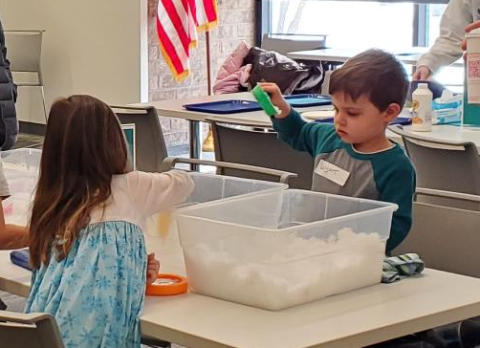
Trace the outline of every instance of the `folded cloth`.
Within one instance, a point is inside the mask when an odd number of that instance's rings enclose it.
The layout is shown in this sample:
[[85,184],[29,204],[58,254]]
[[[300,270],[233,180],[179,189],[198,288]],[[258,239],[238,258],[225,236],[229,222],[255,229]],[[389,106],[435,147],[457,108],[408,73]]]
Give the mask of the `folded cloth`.
[[21,267],[28,270],[32,270],[30,263],[30,257],[28,249],[24,249],[20,250],[16,250],[11,252],[10,254],[10,258],[12,263]]
[[401,279],[419,274],[424,270],[425,266],[424,262],[420,258],[418,254],[412,253],[403,254],[403,255],[388,257],[384,259],[383,265],[382,282],[385,283],[392,283]]
[[226,94],[231,93],[235,93],[239,91],[240,86],[247,87],[248,85],[248,81],[252,67],[251,63],[241,67],[236,71],[225,77],[221,79],[217,79],[213,89],[215,95]]
[[242,86],[247,87],[252,67],[252,64],[246,65],[242,63],[249,51],[250,47],[245,41],[241,41],[238,45],[226,59],[221,66],[217,75],[215,83],[213,86],[213,91],[215,95],[221,94],[234,93],[239,91],[239,87]]

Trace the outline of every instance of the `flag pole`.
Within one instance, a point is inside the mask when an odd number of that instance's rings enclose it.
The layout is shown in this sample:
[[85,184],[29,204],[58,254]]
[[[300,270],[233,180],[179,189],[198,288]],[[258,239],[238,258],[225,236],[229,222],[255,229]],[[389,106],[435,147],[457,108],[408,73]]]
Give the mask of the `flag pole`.
[[[211,63],[210,40],[210,34],[208,30],[205,32],[206,38],[206,61],[207,83],[207,94],[208,96],[212,95],[212,91],[211,70]],[[202,144],[203,151],[208,152],[214,152],[214,142],[212,130],[210,124],[209,127],[208,133]]]
[[212,93],[211,69],[211,62],[210,41],[210,34],[208,30],[205,32],[206,38],[206,55],[207,85],[207,94],[209,97]]

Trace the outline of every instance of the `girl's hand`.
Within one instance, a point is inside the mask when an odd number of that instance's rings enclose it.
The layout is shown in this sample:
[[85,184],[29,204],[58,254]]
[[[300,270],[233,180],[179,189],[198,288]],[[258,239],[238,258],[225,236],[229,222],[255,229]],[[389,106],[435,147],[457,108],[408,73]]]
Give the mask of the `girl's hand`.
[[281,110],[280,114],[275,115],[275,118],[287,118],[290,113],[291,107],[288,103],[284,98],[282,93],[277,84],[265,82],[260,82],[262,83],[258,83],[263,90],[268,93],[272,102],[275,106]]
[[160,262],[156,259],[155,258],[155,253],[150,253],[152,254],[148,254],[147,263],[147,284],[152,284],[157,278],[160,268]]

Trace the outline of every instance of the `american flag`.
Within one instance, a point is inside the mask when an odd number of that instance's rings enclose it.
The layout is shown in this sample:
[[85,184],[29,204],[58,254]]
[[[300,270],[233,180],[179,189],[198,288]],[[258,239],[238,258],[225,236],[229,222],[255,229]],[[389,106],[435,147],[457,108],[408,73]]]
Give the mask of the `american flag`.
[[218,22],[218,13],[216,0],[159,0],[157,12],[157,30],[162,53],[174,76],[177,81],[181,81],[187,77],[189,73],[189,50],[197,45],[197,33],[201,31],[209,30],[216,26]]

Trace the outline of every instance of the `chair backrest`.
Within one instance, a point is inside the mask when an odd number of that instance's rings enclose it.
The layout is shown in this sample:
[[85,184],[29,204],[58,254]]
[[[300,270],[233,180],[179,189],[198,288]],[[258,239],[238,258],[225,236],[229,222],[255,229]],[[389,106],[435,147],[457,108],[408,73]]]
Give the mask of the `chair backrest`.
[[[148,172],[160,172],[162,162],[167,156],[167,150],[162,130],[157,112],[154,107],[111,106],[113,110],[118,117],[124,129],[130,125],[134,125],[134,134],[133,145],[134,156],[136,169]],[[129,141],[127,136],[127,142]]]
[[51,315],[42,313],[33,313],[29,314],[0,311],[0,346],[12,348],[22,348],[26,347],[33,348],[65,348],[57,325],[55,319]]
[[[415,202],[413,208],[413,224],[412,229],[406,239],[392,252],[396,255],[411,252],[417,253],[424,260],[427,267],[449,272],[480,278],[480,235],[479,231],[480,221],[480,212],[476,211],[420,202]],[[480,200],[479,195],[476,200]]]
[[[401,136],[408,155],[416,169],[418,187],[464,193],[475,195],[480,195],[480,158],[475,144],[468,142],[457,142],[443,141],[428,139],[414,135],[404,131],[396,126],[388,128]],[[434,203],[435,201],[428,201]]]
[[33,73],[38,73],[40,77],[39,78],[41,84],[41,52],[43,31],[38,30],[34,31],[11,31],[5,30],[5,36],[7,51],[7,57],[10,61],[11,65],[10,66],[12,72]]
[[[297,178],[292,178],[289,182],[289,187],[294,188],[311,189],[314,161],[312,157],[306,153],[302,153],[294,150],[277,138],[277,133],[263,129],[257,129],[250,127],[222,124],[212,122],[212,127],[215,143],[215,154],[216,160],[250,165],[275,169],[299,174]],[[248,173],[234,169],[222,168],[219,173],[225,175],[270,181],[273,181],[273,177],[255,173]]]
[[262,39],[261,48],[270,51],[275,51],[281,54],[285,55],[290,52],[298,51],[311,50],[325,48],[326,38],[325,36],[316,36],[312,38],[300,37],[289,37],[285,35],[264,34]]

